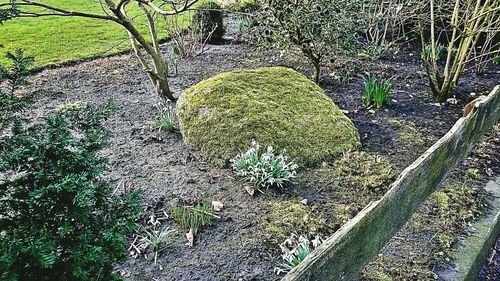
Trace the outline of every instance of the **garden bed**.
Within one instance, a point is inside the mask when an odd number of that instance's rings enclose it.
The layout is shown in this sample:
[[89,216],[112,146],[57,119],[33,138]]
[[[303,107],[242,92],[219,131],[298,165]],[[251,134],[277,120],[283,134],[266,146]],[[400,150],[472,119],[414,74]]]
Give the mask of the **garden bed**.
[[[48,69],[32,76],[29,88],[43,91],[38,98],[35,115],[44,116],[62,104],[84,101],[94,104],[102,104],[111,97],[121,109],[107,122],[112,134],[110,147],[102,153],[110,159],[110,171],[105,174],[119,193],[134,189],[143,190],[147,214],[164,210],[168,213],[171,205],[181,201],[200,199],[224,202],[224,207],[214,225],[200,232],[193,247],[187,247],[183,231],[170,219],[164,223],[178,229],[175,243],[160,254],[158,266],[149,258],[132,259],[117,269],[129,280],[273,280],[281,278],[272,271],[281,262],[279,244],[295,230],[328,236],[368,204],[382,196],[395,176],[445,133],[462,114],[462,109],[466,103],[481,94],[487,94],[500,79],[500,69],[496,68],[487,69],[485,75],[464,77],[462,86],[456,91],[459,95],[458,103],[435,104],[430,94],[417,51],[408,47],[397,54],[385,57],[378,61],[364,61],[350,83],[338,83],[327,75],[321,84],[327,94],[351,119],[360,132],[363,147],[360,152],[351,152],[313,168],[301,169],[296,179],[284,189],[264,195],[249,196],[244,189],[244,183],[237,179],[231,170],[217,168],[184,144],[180,134],[160,131],[152,125],[152,120],[158,113],[155,107],[159,100],[132,54],[96,60],[60,69]],[[206,52],[198,57],[179,61],[179,77],[170,80],[175,93],[181,93],[191,86],[218,73],[235,69],[272,65],[288,66],[307,74],[308,70],[295,58],[275,60],[273,56],[256,55],[246,44],[210,46]],[[392,78],[394,87],[388,108],[373,112],[366,109],[361,102],[363,88],[361,75],[366,72],[381,78]],[[491,150],[479,155],[479,161],[470,160],[467,165],[478,170],[484,181],[490,168],[498,174],[498,162],[490,160],[499,146],[495,141]],[[411,259],[411,253],[404,253],[405,245],[420,245],[420,242],[431,237],[417,235],[417,242],[411,242],[390,248],[385,256],[395,259],[401,259],[400,253]],[[428,276],[412,270],[418,267],[408,266],[409,273],[390,270],[382,271],[383,275],[395,278]],[[459,169],[449,180],[460,181],[466,172]],[[481,186],[482,180],[468,181],[471,186]],[[485,208],[479,202],[469,208]],[[368,275],[368,279],[380,279],[373,275]]]

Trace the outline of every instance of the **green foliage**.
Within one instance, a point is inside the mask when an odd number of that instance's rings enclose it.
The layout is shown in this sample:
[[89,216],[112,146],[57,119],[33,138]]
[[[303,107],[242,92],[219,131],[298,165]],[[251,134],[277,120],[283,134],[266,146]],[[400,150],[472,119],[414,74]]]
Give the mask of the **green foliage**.
[[275,155],[273,147],[269,146],[264,152],[260,152],[260,144],[253,140],[251,147],[245,153],[241,153],[232,159],[231,160],[233,170],[246,181],[252,184],[254,188],[268,188],[273,186],[282,187],[284,182],[288,181],[296,175],[296,169],[299,167],[290,160],[289,162],[284,150],[283,154]]
[[314,68],[314,82],[319,83],[320,68],[321,64],[333,61],[339,54],[344,53],[352,54],[359,47],[358,32],[365,23],[361,13],[362,7],[362,0],[341,0],[337,1],[321,0],[312,1],[304,0],[264,0],[263,7],[257,18],[259,25],[256,33],[258,44],[266,49],[270,47],[278,50],[293,51],[297,47]]
[[1,25],[8,20],[9,20],[13,18],[19,14],[18,6],[11,6],[13,7],[4,8],[0,8],[0,25]]
[[201,82],[187,90],[179,98],[176,109],[180,128],[186,143],[201,151],[212,161],[221,166],[227,165],[230,159],[242,151],[246,151],[254,139],[267,148],[270,144],[278,151],[286,150],[288,156],[301,166],[312,165],[360,145],[358,132],[354,125],[324,93],[322,89],[303,75],[293,70],[282,67],[266,67],[248,70],[238,70],[220,74]]
[[110,184],[102,179],[100,175],[107,166],[107,160],[98,156],[97,152],[107,145],[108,131],[102,126],[103,122],[114,110],[114,106],[110,102],[105,108],[98,110],[74,110],[56,113],[46,118],[44,122],[19,127],[0,138],[0,199],[0,280],[116,280],[113,270],[115,265],[126,260],[128,255],[125,245],[126,234],[137,227],[135,221],[141,210],[137,191],[121,196],[111,195],[112,190]]
[[10,69],[3,65],[0,65],[0,80],[8,80],[9,84],[10,94],[13,94],[14,90],[18,87],[26,83],[26,77],[29,72],[30,67],[34,64],[34,58],[30,56],[26,56],[23,48],[19,48],[13,53],[7,52],[5,56],[11,63]]
[[283,262],[274,270],[278,275],[283,272],[288,272],[299,265],[315,248],[322,244],[323,240],[318,236],[311,241],[306,237],[301,235],[299,237],[295,234],[293,234],[281,244],[279,246],[282,252],[282,256]]
[[193,235],[196,235],[200,229],[212,225],[213,221],[216,216],[214,211],[210,203],[205,201],[201,201],[192,206],[172,206],[171,211],[172,219],[181,225],[182,228],[187,231],[192,230]]
[[271,211],[269,217],[266,217],[264,221],[263,226],[267,238],[274,243],[280,243],[289,237],[292,232],[301,233],[310,237],[330,234],[330,227],[325,218],[321,213],[314,212],[314,210],[296,200],[291,200],[287,201],[278,201],[271,204]]
[[364,81],[365,94],[363,98],[363,102],[367,107],[374,106],[377,108],[381,108],[387,104],[388,97],[390,93],[392,87],[391,83],[387,80],[383,80],[379,82],[375,79],[369,78]]
[[163,130],[169,132],[173,131],[175,128],[176,118],[175,109],[176,108],[169,104],[164,105],[160,104],[157,107],[159,112],[157,117],[155,117],[153,121],[155,126],[160,130]]
[[88,102],[84,101],[77,101],[77,102],[65,104],[63,104],[57,107],[56,110],[58,112],[65,113],[73,111],[86,110],[89,106]]
[[222,38],[225,32],[223,21],[223,13],[221,5],[215,1],[206,1],[198,5],[196,11],[193,16],[192,23],[192,28],[196,30],[202,35],[201,38],[203,42],[218,43],[222,41]]
[[240,12],[244,12],[246,13],[253,12],[257,11],[260,7],[260,6],[257,0],[236,0],[228,5],[228,9],[233,11]]
[[254,22],[252,17],[247,15],[239,15],[236,20],[236,29],[238,33],[239,34],[243,34],[251,31],[251,30],[254,26]]
[[142,250],[146,250],[149,248],[153,251],[154,255],[154,264],[156,264],[158,255],[162,250],[168,247],[172,244],[172,236],[176,231],[168,227],[165,227],[161,229],[157,229],[158,224],[154,224],[150,229],[145,228],[141,231],[144,233],[140,236],[138,247]]
[[471,223],[484,214],[484,210],[487,206],[486,193],[477,187],[473,185],[467,180],[447,183],[442,187],[440,191],[436,192],[431,195],[431,199],[434,205],[434,215],[439,218],[433,218],[434,224],[438,231],[437,235],[433,241],[433,251],[437,264],[446,265],[448,260],[451,258],[450,254],[457,240],[460,235],[466,233],[466,229],[469,228]]
[[10,67],[0,64],[0,83],[5,82],[6,86],[6,90],[0,89],[0,129],[1,129],[12,123],[19,121],[19,117],[16,114],[21,112],[28,108],[32,103],[32,95],[26,95],[20,96],[15,93],[19,86],[26,84],[26,77],[29,71],[30,66],[34,63],[34,57],[25,57],[23,49],[17,49],[15,53],[7,52],[6,56],[11,62]]
[[421,59],[426,62],[433,61],[431,60],[440,61],[446,49],[442,44],[438,44],[436,47],[434,52],[433,53],[432,46],[429,44],[422,48],[421,55]]

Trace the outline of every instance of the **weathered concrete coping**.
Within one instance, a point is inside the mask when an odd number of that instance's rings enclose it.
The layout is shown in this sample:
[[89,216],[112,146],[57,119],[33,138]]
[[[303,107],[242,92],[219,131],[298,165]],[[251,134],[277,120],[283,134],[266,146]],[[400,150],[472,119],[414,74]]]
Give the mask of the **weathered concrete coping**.
[[472,225],[474,231],[471,235],[460,241],[460,246],[452,252],[452,258],[453,262],[451,267],[439,273],[440,279],[448,281],[461,280],[475,280],[480,270],[482,265],[486,259],[490,249],[495,242],[500,232],[500,176],[497,176],[495,180],[488,182],[485,188],[491,195],[490,207],[487,215]]

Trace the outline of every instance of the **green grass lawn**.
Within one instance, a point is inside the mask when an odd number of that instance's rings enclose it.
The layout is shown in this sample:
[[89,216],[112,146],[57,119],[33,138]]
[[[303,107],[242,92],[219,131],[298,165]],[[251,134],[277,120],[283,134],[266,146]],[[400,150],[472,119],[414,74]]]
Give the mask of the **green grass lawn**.
[[[22,18],[11,20],[0,26],[0,44],[5,47],[0,50],[0,54],[10,51],[20,47],[25,49],[27,54],[35,57],[35,67],[60,64],[66,62],[110,55],[131,49],[125,29],[115,22],[75,17],[41,17],[39,18]],[[45,3],[74,10],[97,13],[103,13],[98,4],[90,0],[42,0]],[[167,35],[164,26],[160,22],[159,31],[159,37],[165,39]],[[141,24],[140,29],[143,34],[148,35],[146,24]],[[129,15],[138,10],[131,6]],[[0,62],[6,62],[5,58],[1,54]],[[144,21],[138,17],[137,21]]]

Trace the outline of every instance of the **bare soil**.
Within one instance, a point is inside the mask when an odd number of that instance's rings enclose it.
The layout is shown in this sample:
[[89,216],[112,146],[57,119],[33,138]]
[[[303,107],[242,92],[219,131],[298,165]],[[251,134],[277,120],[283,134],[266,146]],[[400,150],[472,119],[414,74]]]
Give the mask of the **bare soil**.
[[[61,105],[84,100],[92,104],[103,104],[111,97],[121,109],[106,123],[112,134],[110,147],[101,153],[109,158],[110,168],[105,176],[120,193],[135,188],[143,191],[148,213],[167,209],[170,205],[183,200],[201,199],[221,201],[225,206],[214,225],[201,231],[193,247],[185,246],[184,232],[170,219],[164,223],[178,229],[177,240],[174,245],[161,252],[158,265],[154,265],[151,259],[141,258],[133,259],[118,268],[127,280],[278,280],[272,269],[281,262],[279,248],[265,227],[273,218],[273,205],[282,202],[297,202],[308,197],[307,207],[312,217],[322,217],[327,221],[321,235],[332,234],[347,219],[353,216],[368,203],[382,196],[391,179],[448,130],[461,115],[463,106],[477,95],[487,94],[500,79],[500,68],[490,68],[481,76],[471,75],[463,78],[464,83],[457,91],[458,104],[435,104],[430,94],[417,52],[408,47],[397,54],[388,56],[376,61],[359,61],[360,70],[353,75],[350,83],[335,82],[328,74],[335,66],[325,71],[321,85],[336,104],[346,111],[360,132],[363,146],[361,150],[385,159],[393,166],[387,182],[374,189],[353,186],[347,179],[341,178],[334,182],[328,178],[328,169],[335,170],[335,158],[317,167],[300,170],[297,179],[283,190],[252,197],[245,192],[243,183],[228,169],[220,169],[205,160],[201,155],[184,144],[180,133],[159,132],[151,126],[151,121],[159,113],[155,107],[160,101],[154,94],[145,75],[133,55],[129,54],[96,60],[58,69],[47,69],[31,76],[32,83],[27,89],[40,91],[34,115],[42,118]],[[172,89],[179,94],[198,82],[218,73],[240,68],[250,68],[269,65],[282,65],[291,67],[306,74],[310,72],[298,58],[276,60],[272,55],[260,55],[245,44],[210,45],[205,53],[194,58],[179,59],[179,76],[171,78]],[[368,72],[380,78],[391,78],[394,86],[389,107],[372,113],[361,102],[363,88],[361,76]],[[341,204],[348,210],[341,218],[334,209]],[[344,184],[353,188],[335,188]]]

